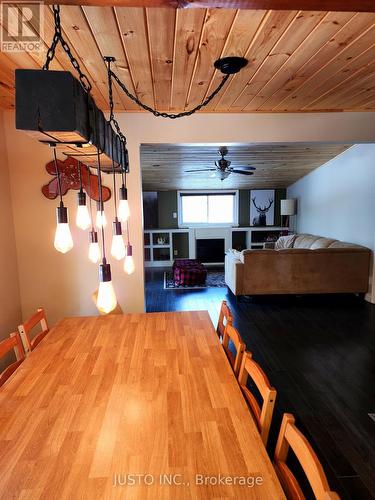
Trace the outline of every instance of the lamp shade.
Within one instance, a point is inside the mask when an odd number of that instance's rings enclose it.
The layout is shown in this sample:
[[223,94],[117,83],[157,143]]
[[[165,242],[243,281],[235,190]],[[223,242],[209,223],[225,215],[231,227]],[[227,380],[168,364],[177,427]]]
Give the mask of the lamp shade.
[[297,209],[296,199],[285,199],[281,200],[280,210],[280,214],[284,216],[296,215],[297,211],[296,209]]

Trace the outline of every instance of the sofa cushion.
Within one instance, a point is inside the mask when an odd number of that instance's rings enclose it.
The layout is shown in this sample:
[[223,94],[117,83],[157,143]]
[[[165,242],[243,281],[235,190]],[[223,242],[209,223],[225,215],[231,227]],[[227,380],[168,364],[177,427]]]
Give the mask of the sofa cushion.
[[330,244],[329,248],[351,248],[356,249],[369,251],[369,249],[368,248],[357,244],[340,241],[339,240],[335,240]]
[[315,240],[310,247],[310,249],[320,249],[329,248],[332,244],[333,243],[337,241],[337,240],[331,238],[319,237]]
[[317,240],[321,238],[320,236],[316,236],[309,234],[300,234],[296,236],[293,247],[296,248],[301,248],[310,249],[311,245]]
[[283,236],[279,237],[275,244],[275,250],[278,250],[288,248],[293,248],[295,239],[296,239],[296,235],[286,235],[288,236]]
[[318,249],[330,249],[355,248],[359,249],[368,250],[367,248],[356,244],[344,242],[331,238],[322,237],[309,234],[300,234],[295,237],[293,248],[317,250]]

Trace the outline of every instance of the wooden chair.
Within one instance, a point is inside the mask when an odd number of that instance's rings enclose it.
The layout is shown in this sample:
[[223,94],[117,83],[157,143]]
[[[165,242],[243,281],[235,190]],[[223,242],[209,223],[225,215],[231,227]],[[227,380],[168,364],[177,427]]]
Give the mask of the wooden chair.
[[219,317],[216,331],[220,339],[222,339],[223,338],[226,325],[228,324],[232,325],[233,323],[233,317],[229,307],[226,302],[227,301],[223,300],[221,305]]
[[4,357],[7,353],[14,349],[16,356],[16,361],[10,364],[4,371],[0,373],[0,387],[4,384],[6,380],[10,377],[22,362],[24,361],[25,357],[24,351],[19,333],[13,332],[10,337],[0,342],[0,358]]
[[328,482],[321,464],[310,444],[303,434],[297,429],[293,415],[289,414],[284,414],[275,451],[274,464],[275,469],[288,500],[304,500],[305,497],[295,476],[286,464],[289,447],[291,447],[299,462],[309,482],[315,497],[318,500],[339,500],[339,496],[329,488]]
[[[241,364],[243,352],[246,350],[246,346],[241,337],[237,329],[230,324],[227,324],[224,331],[224,337],[223,335],[222,345],[231,365],[236,376],[238,376],[239,371]],[[233,354],[229,347],[229,343],[231,340],[236,350],[236,355]]]
[[[238,378],[240,386],[257,425],[263,442],[265,446],[267,445],[268,437],[272,419],[277,392],[276,389],[271,386],[269,380],[260,366],[252,358],[252,353],[247,351],[243,355]],[[247,382],[249,377],[253,380],[263,399],[263,404],[261,408],[256,399],[247,386]]]
[[[32,316],[25,322],[19,325],[18,329],[21,336],[22,341],[26,353],[32,351],[41,341],[45,337],[49,331],[48,325],[46,319],[44,309],[38,308],[37,312]],[[39,324],[40,324],[42,331],[38,333],[31,339],[30,332]]]

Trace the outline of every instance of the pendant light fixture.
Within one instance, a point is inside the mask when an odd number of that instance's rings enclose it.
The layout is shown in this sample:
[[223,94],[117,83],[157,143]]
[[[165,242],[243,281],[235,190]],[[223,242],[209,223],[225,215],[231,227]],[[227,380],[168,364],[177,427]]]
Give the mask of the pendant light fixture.
[[79,229],[85,230],[89,228],[91,224],[91,221],[88,209],[86,203],[86,194],[83,190],[82,185],[82,181],[81,162],[78,162],[78,170],[80,185],[80,189],[77,196],[78,204],[76,216],[76,224]]
[[[99,309],[108,313],[115,307],[117,302],[112,283],[110,264],[106,262],[104,232],[106,221],[102,193],[100,156],[113,159],[115,163],[121,165],[122,179],[114,236],[121,236],[119,221],[127,222],[127,240],[124,270],[129,274],[134,272],[134,263],[129,235],[129,208],[126,183],[126,175],[129,171],[129,165],[126,139],[114,115],[114,105],[112,83],[115,82],[128,98],[145,110],[157,117],[172,119],[187,117],[207,106],[218,94],[232,75],[239,72],[248,62],[244,57],[227,57],[216,61],[213,66],[224,75],[216,89],[199,104],[192,109],[177,113],[165,113],[152,108],[141,101],[131,93],[120,79],[111,69],[111,64],[116,59],[110,56],[103,58],[107,64],[108,87],[110,111],[109,121],[105,120],[103,113],[98,109],[91,94],[92,86],[65,39],[61,24],[59,5],[53,5],[52,10],[55,28],[51,44],[47,50],[46,59],[42,70],[16,70],[16,129],[38,132],[41,142],[48,143],[54,147],[54,157],[60,197],[60,204],[57,210],[57,224],[54,245],[59,252],[66,253],[74,246],[68,222],[68,212],[63,203],[60,175],[55,146],[59,145],[67,156],[82,156],[88,162],[98,156],[98,175],[100,186],[98,211],[96,217],[96,227],[100,228],[102,236],[102,262],[99,269],[99,286],[97,304]],[[49,71],[50,63],[54,60],[58,44],[60,44],[80,78],[75,79],[69,71]],[[90,203],[91,223],[89,257],[94,263],[100,259],[98,235],[95,229]],[[87,217],[82,213],[86,210],[79,208],[78,227],[87,226]],[[110,148],[109,134],[113,134],[117,137],[115,147]],[[79,207],[85,207],[83,189],[79,197]],[[50,142],[51,136],[55,142]]]
[[[111,268],[109,262],[107,264],[105,248],[105,239],[104,228],[102,224],[101,228],[102,246],[102,262],[99,267],[99,285],[97,299],[97,308],[106,314],[112,311],[117,306],[117,300],[113,286],[111,276]],[[99,199],[100,206],[103,206],[102,193],[101,171],[100,160],[100,153],[98,148],[97,152],[98,162],[97,170],[98,169]]]
[[90,261],[96,264],[100,260],[101,254],[99,245],[98,240],[98,234],[94,227],[92,213],[92,209],[91,186],[91,172],[89,167],[88,171],[89,181],[89,206],[90,210],[91,230],[89,233],[89,247],[88,256]]
[[69,226],[68,219],[68,211],[63,202],[61,184],[60,172],[56,155],[56,148],[54,145],[53,149],[54,155],[54,160],[58,185],[59,194],[60,198],[60,204],[57,208],[56,214],[57,216],[57,222],[54,241],[54,246],[56,250],[64,254],[71,250],[73,246],[73,242],[72,237]]
[[118,219],[123,222],[127,222],[130,216],[130,210],[128,201],[128,197],[126,183],[126,173],[122,168],[121,176],[122,174],[122,185],[119,190],[119,198],[118,215]]
[[125,272],[129,275],[133,274],[135,270],[135,266],[132,251],[132,245],[130,244],[129,229],[129,224],[127,221],[127,240],[126,251],[126,255],[123,268]]
[[106,215],[104,209],[104,202],[102,201],[98,201],[97,203],[96,222],[96,227],[100,229],[103,228],[107,226],[107,222]]
[[91,262],[96,264],[100,259],[101,255],[100,249],[98,241],[98,233],[94,230],[93,230],[89,232],[89,250],[88,255],[89,259]]
[[113,230],[111,250],[111,254],[114,258],[118,260],[122,260],[125,256],[125,245],[123,240],[122,231],[122,226],[117,216],[117,208],[116,185],[116,176],[115,169],[114,160],[112,160],[112,166],[113,186],[114,208],[114,215]]

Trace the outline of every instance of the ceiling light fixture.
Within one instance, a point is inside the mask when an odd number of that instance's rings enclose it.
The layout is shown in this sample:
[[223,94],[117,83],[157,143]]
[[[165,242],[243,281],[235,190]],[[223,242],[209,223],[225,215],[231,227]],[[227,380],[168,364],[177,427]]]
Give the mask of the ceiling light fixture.
[[[127,239],[124,269],[127,274],[132,274],[135,269],[132,247],[129,234],[129,208],[126,175],[129,171],[129,163],[126,140],[114,116],[112,84],[113,79],[127,95],[142,108],[158,116],[175,119],[191,115],[205,106],[218,94],[229,78],[247,64],[247,59],[235,57],[219,59],[214,65],[224,76],[215,90],[200,104],[191,110],[178,113],[168,113],[160,112],[146,105],[128,91],[125,85],[111,69],[111,63],[115,60],[112,56],[104,58],[108,65],[108,85],[110,109],[110,120],[106,120],[102,112],[97,107],[90,93],[92,88],[91,84],[64,38],[61,26],[60,5],[53,5],[52,10],[54,17],[55,29],[52,43],[48,49],[45,63],[42,70],[16,69],[16,128],[37,134],[40,141],[53,146],[55,163],[59,189],[60,205],[57,209],[57,223],[54,246],[59,252],[66,253],[74,246],[68,222],[68,212],[63,203],[60,175],[56,152],[56,145],[67,156],[79,157],[82,162],[95,164],[97,158],[99,197],[96,219],[96,227],[100,228],[102,237],[102,262],[99,269],[99,286],[97,304],[99,310],[107,313],[115,308],[117,301],[112,283],[110,264],[106,262],[104,228],[106,224],[103,199],[101,176],[102,171],[108,171],[112,162],[112,171],[114,182],[114,192],[115,214],[112,253],[117,259],[124,255],[121,222],[127,222]],[[90,174],[89,172],[90,195],[90,214],[87,210],[86,196],[82,188],[81,169],[79,165],[80,184],[76,222],[78,227],[85,229],[91,226],[89,234],[89,259],[93,262],[98,262],[101,255],[92,215]],[[79,76],[79,83],[69,71],[50,71],[49,66],[54,57],[59,42]],[[117,172],[121,172],[122,184],[119,193],[119,203],[117,208],[115,180],[115,163]],[[64,113],[56,112],[61,109]]]
[[56,168],[56,174],[58,183],[58,187],[60,199],[60,205],[56,208],[57,222],[56,229],[55,233],[54,244],[55,249],[60,252],[65,254],[73,248],[73,242],[72,237],[69,226],[68,217],[68,211],[63,202],[62,193],[60,173],[56,153],[56,147],[53,147],[55,168]]
[[[126,256],[124,262],[124,266],[123,268],[126,274],[130,275],[134,273],[135,269],[135,265],[133,256],[132,247],[128,239],[128,243],[126,247]],[[127,232],[129,233],[129,228]]]
[[125,245],[123,240],[122,231],[122,227],[121,223],[118,218],[117,213],[117,205],[116,182],[116,177],[114,161],[112,159],[112,168],[113,186],[114,208],[114,213],[113,230],[111,250],[111,254],[114,258],[118,260],[122,260],[125,256]]
[[104,209],[104,203],[103,201],[99,201],[97,202],[96,221],[96,225],[99,229],[103,228],[107,226],[107,220],[106,215]]
[[85,230],[89,228],[91,224],[91,221],[88,209],[86,203],[86,194],[83,190],[82,181],[81,162],[78,162],[78,172],[79,176],[80,188],[78,194],[77,193],[78,204],[76,216],[76,224],[79,229]]
[[[130,239],[129,220],[130,212],[127,198],[126,177],[126,171],[122,168],[122,185],[120,189],[120,203],[119,207],[118,218],[126,222],[127,226],[127,237],[126,254],[123,269],[129,275],[133,274],[135,270],[135,265],[133,255],[132,245],[130,243]],[[128,154],[126,146],[126,138],[122,133],[118,123],[114,115],[114,108],[113,93],[111,73],[111,63],[115,59],[112,57],[105,57],[105,61],[107,62],[108,76],[108,87],[110,111],[109,121],[115,128],[123,147],[121,149],[126,158],[123,164],[127,164],[128,162],[127,156]],[[116,192],[116,187],[114,182],[114,192]],[[115,199],[115,213],[116,211],[116,197]],[[119,223],[121,228],[121,222],[117,222]]]
[[[111,268],[109,262],[107,264],[105,246],[105,236],[103,224],[101,228],[102,252],[102,262],[99,267],[99,285],[97,299],[97,306],[99,310],[107,314],[115,308],[117,304],[117,298],[113,287],[111,273]],[[102,195],[102,187],[100,161],[100,153],[98,148],[97,156],[98,166],[97,165],[98,174],[99,196],[99,200],[100,206],[103,206]]]
[[90,261],[96,264],[100,260],[101,254],[99,245],[98,240],[98,234],[94,227],[93,219],[92,214],[92,209],[91,186],[91,172],[89,167],[88,170],[89,200],[90,218],[91,222],[91,230],[89,233],[89,247],[88,256]]
[[119,197],[118,216],[119,220],[126,223],[130,216],[130,210],[128,200],[128,196],[126,184],[126,172],[122,171],[122,185],[119,190]]

